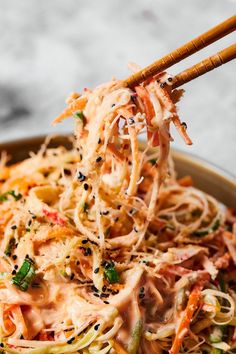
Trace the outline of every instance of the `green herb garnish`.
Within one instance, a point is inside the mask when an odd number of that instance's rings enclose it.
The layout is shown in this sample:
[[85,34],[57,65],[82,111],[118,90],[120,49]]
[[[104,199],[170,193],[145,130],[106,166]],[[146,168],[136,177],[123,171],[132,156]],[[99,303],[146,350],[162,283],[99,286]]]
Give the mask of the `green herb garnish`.
[[128,345],[128,352],[131,354],[137,354],[139,347],[142,335],[143,327],[142,321],[141,319],[137,321],[134,328],[132,332],[131,339]]
[[16,194],[14,190],[10,190],[10,191],[4,193],[0,195],[0,202],[4,202],[8,200],[8,197],[9,195],[13,197],[15,200],[16,201],[20,200],[22,198],[22,194],[21,193],[17,194]]
[[220,221],[221,220],[217,219],[211,228],[204,230],[198,230],[192,233],[194,234],[191,235],[196,236],[205,236],[212,232],[216,231],[219,227],[220,225]]
[[214,326],[212,332],[210,334],[209,339],[211,343],[218,343],[222,341],[223,333],[222,327],[220,326]]
[[212,230],[215,231],[219,228],[220,224],[220,220],[218,218],[212,227]]
[[76,118],[80,119],[84,127],[85,123],[85,117],[83,113],[83,111],[78,111],[74,114],[75,118]]
[[27,257],[26,257],[21,267],[14,277],[12,279],[13,284],[20,288],[20,290],[25,291],[27,291],[33,280],[35,276],[35,265],[34,261],[31,258]]
[[119,282],[119,279],[120,281],[119,275],[113,263],[113,262],[109,263],[106,263],[104,273],[105,277],[109,282],[111,284]]
[[154,167],[155,163],[156,165],[157,159],[150,159],[149,161]]
[[83,212],[87,212],[87,211],[89,207],[89,205],[85,202],[83,206]]
[[200,230],[198,231],[196,231],[191,235],[196,236],[205,236],[209,234],[209,230],[201,230],[203,231]]

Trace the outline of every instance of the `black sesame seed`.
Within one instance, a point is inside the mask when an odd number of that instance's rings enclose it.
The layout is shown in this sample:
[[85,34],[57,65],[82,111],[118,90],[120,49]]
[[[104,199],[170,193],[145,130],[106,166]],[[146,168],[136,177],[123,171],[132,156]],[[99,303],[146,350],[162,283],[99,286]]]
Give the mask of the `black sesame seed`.
[[100,298],[108,298],[110,294],[105,293],[101,293],[100,296]]
[[18,269],[18,265],[15,265],[14,268],[16,271]]
[[18,226],[14,225],[10,228],[13,230],[17,229],[17,227]]
[[140,293],[144,293],[145,290],[144,287],[141,287],[140,289]]
[[137,234],[138,233],[138,229],[135,227],[134,226],[134,230]]
[[139,296],[140,299],[142,299],[146,296],[145,295],[144,293],[140,293]]
[[106,292],[107,288],[105,284],[102,288],[102,291],[105,292]]
[[113,290],[112,293],[112,295],[115,295],[119,293],[119,290]]
[[68,255],[67,254],[66,259],[69,259],[70,257],[70,255]]
[[77,266],[80,265],[80,261],[76,261],[76,264]]
[[84,254],[84,256],[88,256],[92,254],[92,252],[90,248],[86,248]]
[[164,82],[160,84],[160,87],[163,88],[166,86],[166,83]]
[[108,215],[109,213],[108,209],[107,211],[105,211],[101,214],[105,215]]
[[93,292],[98,292],[99,290],[93,285],[92,284],[91,288]]
[[98,144],[100,144],[101,143],[101,139],[99,138],[98,140]]
[[11,274],[14,275],[16,274],[16,270],[14,269]]
[[102,161],[102,157],[100,155],[98,158],[97,156],[96,162],[98,163]]
[[116,217],[114,220],[116,223],[119,219],[119,217]]
[[116,106],[116,104],[114,102],[111,106],[112,108]]
[[36,219],[38,217],[36,215],[32,215],[32,219]]
[[96,297],[99,297],[99,294],[98,293],[94,293],[92,294]]
[[84,189],[87,190],[88,190],[89,186],[86,182],[84,185]]
[[130,125],[134,124],[135,122],[136,121],[132,118],[129,118],[128,121]]
[[172,76],[171,78],[170,76],[167,80],[170,82],[174,81],[173,80]]
[[0,343],[0,347],[2,347],[3,349],[4,345],[3,343],[2,343]]
[[76,339],[73,337],[67,341],[67,344],[72,344],[72,342]]
[[75,274],[73,272],[70,277],[70,280],[73,280],[75,276]]
[[110,267],[114,267],[115,265],[113,261],[109,262],[106,262],[105,267],[105,269],[109,269]]
[[109,301],[105,300],[104,301],[103,300],[104,304],[109,304]]
[[186,122],[182,122],[181,125],[184,129],[187,129],[187,125]]
[[86,178],[79,170],[77,177],[79,181],[83,182]]
[[97,331],[99,329],[100,325],[101,324],[97,324],[94,326],[94,330]]
[[31,226],[32,222],[32,220],[29,220],[28,225],[29,226]]
[[121,205],[118,205],[117,208],[119,211],[121,209]]
[[87,238],[86,240],[82,240],[82,244],[84,244],[88,243],[88,242]]
[[15,260],[17,259],[17,255],[13,255],[12,257],[14,261]]
[[99,271],[99,267],[97,267],[94,271],[94,272],[96,275]]

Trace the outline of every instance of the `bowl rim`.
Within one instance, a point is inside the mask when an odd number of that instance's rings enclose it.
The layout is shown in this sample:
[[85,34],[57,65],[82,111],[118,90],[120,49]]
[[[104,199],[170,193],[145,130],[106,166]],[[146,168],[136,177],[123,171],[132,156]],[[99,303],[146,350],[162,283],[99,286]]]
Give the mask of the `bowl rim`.
[[[235,185],[236,189],[236,175],[223,168],[216,164],[203,157],[201,157],[194,153],[183,150],[181,148],[171,147],[171,152],[173,156],[179,159],[185,158],[190,164],[197,165],[201,164],[205,170],[209,169],[216,174],[220,175]],[[30,145],[32,142],[41,144],[41,143],[45,138],[50,137],[53,139],[60,139],[60,138],[64,139],[68,138],[74,134],[68,133],[64,134],[60,133],[56,133],[54,134],[43,134],[32,136],[6,140],[0,142],[0,151],[7,150],[7,146],[15,146],[23,144]],[[139,142],[141,149],[146,145],[144,141]]]

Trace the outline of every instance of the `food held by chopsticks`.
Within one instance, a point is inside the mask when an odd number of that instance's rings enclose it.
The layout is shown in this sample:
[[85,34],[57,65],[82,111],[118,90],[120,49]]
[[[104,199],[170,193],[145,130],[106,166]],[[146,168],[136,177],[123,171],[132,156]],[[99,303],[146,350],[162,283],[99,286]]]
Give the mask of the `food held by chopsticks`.
[[[31,154],[30,158],[12,166],[6,166],[5,155],[1,161],[0,208],[1,258],[0,321],[2,351],[6,353],[50,354],[81,353],[155,354],[160,353],[230,353],[236,345],[235,326],[236,219],[232,211],[224,209],[217,200],[195,188],[190,176],[177,180],[169,150],[172,139],[171,126],[175,127],[186,143],[191,144],[186,124],[180,121],[175,103],[181,98],[182,90],[171,91],[171,77],[164,72],[153,79],[130,90],[115,79],[92,90],[85,88],[82,94],[73,93],[69,98],[67,107],[54,122],[58,122],[72,116],[76,122],[74,147],[68,151],[64,147],[48,148],[46,142],[37,154]],[[142,135],[146,136],[147,144],[144,150],[139,149],[138,138]]]

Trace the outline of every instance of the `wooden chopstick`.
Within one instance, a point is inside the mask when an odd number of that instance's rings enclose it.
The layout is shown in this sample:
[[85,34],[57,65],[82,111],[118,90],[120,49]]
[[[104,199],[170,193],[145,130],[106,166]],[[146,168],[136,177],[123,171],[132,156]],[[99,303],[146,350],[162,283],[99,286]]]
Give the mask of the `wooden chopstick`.
[[171,52],[140,71],[132,75],[123,81],[122,85],[128,87],[132,87],[137,85],[149,78],[172,66],[173,65],[186,58],[204,48],[223,37],[232,32],[236,29],[236,14],[223,22],[212,28],[194,39]]
[[172,84],[172,89],[178,88],[180,86],[216,68],[230,61],[231,60],[236,58],[236,44],[233,44],[225,49],[210,57],[200,62],[185,70],[173,77]]

